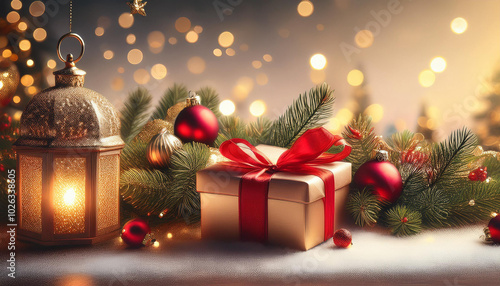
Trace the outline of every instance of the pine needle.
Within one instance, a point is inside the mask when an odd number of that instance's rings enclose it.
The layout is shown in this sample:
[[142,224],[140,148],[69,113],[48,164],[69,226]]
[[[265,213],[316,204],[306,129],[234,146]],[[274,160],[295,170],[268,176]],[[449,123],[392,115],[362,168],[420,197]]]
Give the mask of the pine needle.
[[353,119],[345,129],[342,134],[344,138],[352,148],[351,154],[346,159],[346,161],[351,162],[353,166],[353,175],[362,164],[372,159],[375,149],[377,149],[380,143],[380,139],[374,134],[370,116],[359,115],[357,119]]
[[351,214],[354,219],[356,224],[362,227],[366,225],[371,226],[376,224],[379,217],[379,213],[382,208],[381,204],[377,198],[377,196],[373,194],[371,190],[367,189],[363,189],[365,190],[352,192],[349,196],[348,202],[346,206],[348,212]]
[[147,159],[146,155],[148,143],[139,141],[135,142],[132,142],[126,145],[122,152],[121,157],[121,167],[122,171],[126,171],[126,170],[135,168],[142,169],[150,169],[151,167]]
[[201,96],[200,97],[201,105],[202,105],[210,109],[216,116],[216,117],[220,117],[219,104],[220,103],[219,96],[215,89],[208,87],[204,87],[197,91],[196,90],[197,95]]
[[169,108],[180,102],[184,100],[188,97],[188,91],[185,85],[181,84],[175,84],[165,92],[163,96],[160,100],[156,109],[150,118],[150,120],[160,119],[164,120],[167,116],[167,112]]
[[421,224],[422,224],[421,215],[419,212],[408,209],[405,205],[397,205],[387,211],[385,220],[392,233],[397,236],[407,236],[419,233],[422,229]]
[[120,116],[121,124],[121,135],[123,140],[127,143],[131,141],[140,131],[143,126],[146,122],[148,117],[147,112],[150,107],[151,103],[152,97],[147,89],[140,87],[132,93],[130,93],[124,107],[122,108]]

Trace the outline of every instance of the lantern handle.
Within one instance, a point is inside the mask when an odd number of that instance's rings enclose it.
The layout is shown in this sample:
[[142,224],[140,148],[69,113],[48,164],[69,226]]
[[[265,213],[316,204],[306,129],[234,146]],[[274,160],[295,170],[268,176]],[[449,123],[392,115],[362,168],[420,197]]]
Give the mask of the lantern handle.
[[71,37],[76,38],[79,42],[81,46],[81,49],[80,54],[76,59],[71,62],[75,63],[78,62],[82,57],[85,51],[85,44],[83,40],[78,34],[70,32],[62,36],[59,40],[57,46],[57,54],[60,60],[66,63],[69,61],[67,60],[66,60],[62,57],[61,50],[61,44],[63,40],[69,37]]

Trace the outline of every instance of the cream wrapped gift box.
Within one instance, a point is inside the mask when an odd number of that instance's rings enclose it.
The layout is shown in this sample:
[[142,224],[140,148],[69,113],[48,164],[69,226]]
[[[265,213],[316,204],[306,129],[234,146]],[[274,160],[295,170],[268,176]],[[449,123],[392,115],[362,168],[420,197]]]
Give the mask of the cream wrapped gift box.
[[[269,183],[267,211],[267,238],[269,243],[286,246],[302,250],[308,250],[324,241],[324,206],[325,188],[323,180],[319,177],[312,175],[295,174],[283,172],[274,173]],[[197,189],[200,194],[201,202],[201,232],[204,239],[240,240],[239,207],[239,190],[242,173],[228,169],[222,164],[217,164],[197,172]],[[345,218],[345,208],[351,180],[351,164],[344,162],[336,162],[318,166],[333,173],[335,184],[334,229],[340,228]],[[272,162],[276,162],[278,158],[286,149],[264,145],[255,147],[265,154]]]

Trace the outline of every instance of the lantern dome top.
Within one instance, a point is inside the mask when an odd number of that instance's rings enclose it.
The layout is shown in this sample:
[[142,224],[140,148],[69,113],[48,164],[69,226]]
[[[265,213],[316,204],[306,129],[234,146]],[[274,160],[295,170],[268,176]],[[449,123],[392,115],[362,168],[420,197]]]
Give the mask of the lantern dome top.
[[111,147],[125,145],[120,136],[120,121],[116,110],[108,100],[97,92],[83,87],[85,72],[75,67],[69,54],[65,69],[54,72],[56,79],[56,86],[45,90],[34,96],[27,106],[21,117],[20,126],[20,138],[16,141],[15,146],[58,148]]

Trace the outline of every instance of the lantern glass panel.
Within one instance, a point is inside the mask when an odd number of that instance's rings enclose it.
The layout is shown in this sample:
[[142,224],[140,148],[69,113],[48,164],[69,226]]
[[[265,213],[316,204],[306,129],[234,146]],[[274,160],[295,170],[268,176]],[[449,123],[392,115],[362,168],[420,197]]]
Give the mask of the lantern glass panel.
[[54,234],[78,234],[85,233],[85,220],[86,208],[85,204],[86,186],[86,158],[68,157],[54,157],[54,184],[53,188],[54,210]]
[[42,175],[43,158],[41,157],[23,155],[19,155],[20,180],[21,182],[20,187],[20,191],[22,195],[22,200],[20,200],[20,206],[22,215],[21,218],[21,225],[22,229],[37,233],[42,233]]
[[98,206],[97,207],[97,229],[98,233],[102,230],[117,225],[119,222],[119,196],[118,192],[119,188],[119,155],[110,155],[106,156],[101,156],[99,160],[99,183],[97,195]]

